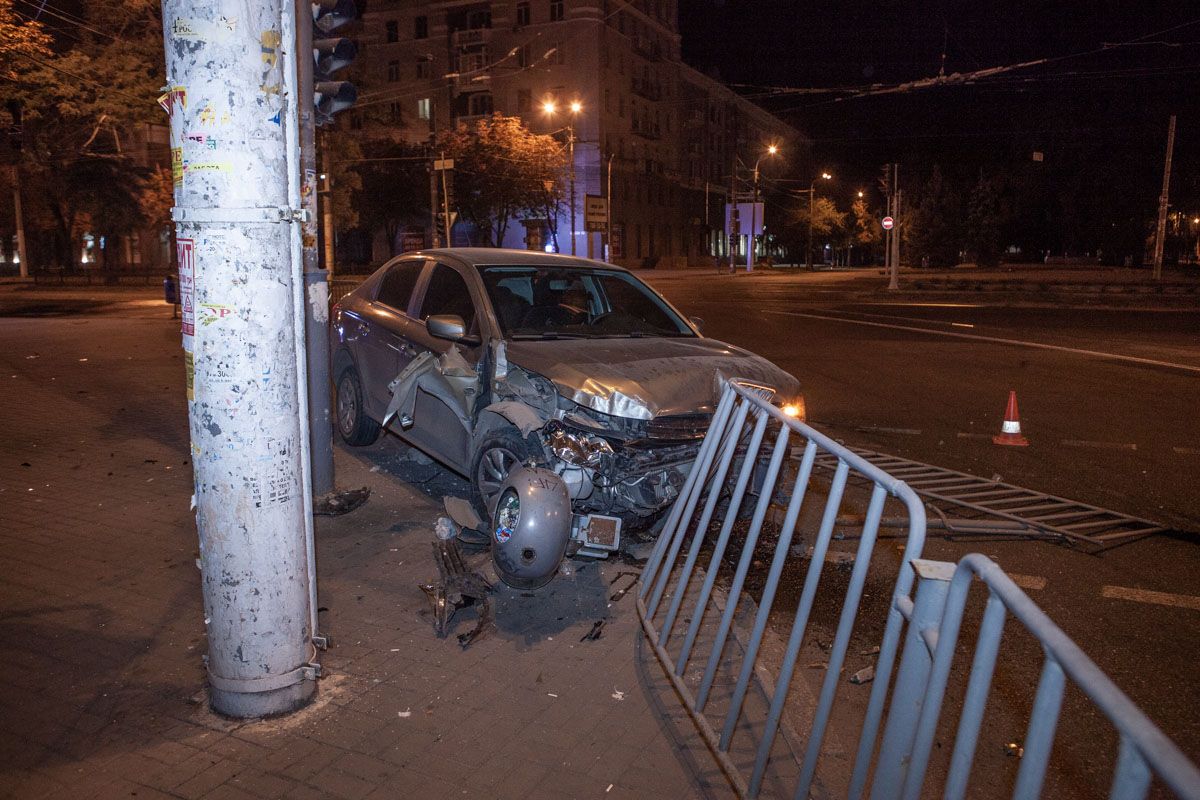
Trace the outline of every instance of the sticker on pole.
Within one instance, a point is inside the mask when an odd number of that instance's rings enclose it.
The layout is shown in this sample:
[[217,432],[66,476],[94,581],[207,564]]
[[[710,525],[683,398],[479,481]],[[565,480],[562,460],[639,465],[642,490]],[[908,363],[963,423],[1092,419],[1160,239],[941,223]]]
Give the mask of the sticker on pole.
[[882,226],[884,230],[889,230],[893,229],[895,222],[892,216],[885,216],[882,220]]
[[177,238],[177,253],[182,324],[181,328],[184,339],[184,346],[185,350],[191,351],[191,339],[195,332],[195,288],[194,277],[195,255],[195,239]]

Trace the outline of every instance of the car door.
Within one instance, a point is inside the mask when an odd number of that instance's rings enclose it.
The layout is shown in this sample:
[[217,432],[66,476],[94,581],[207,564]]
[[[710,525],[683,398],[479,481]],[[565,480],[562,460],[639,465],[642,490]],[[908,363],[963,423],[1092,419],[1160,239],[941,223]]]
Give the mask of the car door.
[[416,322],[408,315],[426,259],[416,258],[399,261],[390,267],[381,280],[374,300],[361,309],[359,322],[362,332],[359,354],[359,366],[368,414],[372,419],[381,420],[391,398],[388,385],[411,359],[414,351],[408,339],[410,328]]
[[[478,347],[457,345],[429,334],[424,323],[430,315],[453,314],[463,317],[468,333],[478,340],[481,321],[478,304],[482,298],[473,297],[467,277],[456,268],[441,262],[435,262],[424,285],[422,295],[410,325],[410,339],[417,353],[427,351],[442,354],[452,347],[459,347],[467,361],[473,366],[478,357]],[[450,409],[442,399],[419,390],[414,407],[414,425],[405,435],[416,444],[466,475],[469,470],[471,434],[461,421],[463,411],[469,418],[473,409]]]

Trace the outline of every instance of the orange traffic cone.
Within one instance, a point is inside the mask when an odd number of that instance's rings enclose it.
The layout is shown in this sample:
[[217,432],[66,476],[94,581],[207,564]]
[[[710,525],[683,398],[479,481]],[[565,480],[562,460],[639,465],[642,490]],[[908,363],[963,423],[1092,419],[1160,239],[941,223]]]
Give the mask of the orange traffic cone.
[[998,445],[1019,446],[1028,446],[1029,442],[1021,433],[1016,394],[1015,390],[1010,390],[1001,433],[993,437],[993,443]]

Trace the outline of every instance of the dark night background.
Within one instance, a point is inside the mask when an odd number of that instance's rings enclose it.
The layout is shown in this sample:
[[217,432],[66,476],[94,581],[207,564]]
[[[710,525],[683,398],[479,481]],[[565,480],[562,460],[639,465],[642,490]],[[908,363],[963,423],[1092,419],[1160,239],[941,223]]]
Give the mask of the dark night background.
[[[729,83],[813,138],[813,162],[791,164],[797,178],[828,169],[840,178],[830,195],[875,188],[882,164],[893,160],[901,163],[901,187],[918,194],[935,164],[948,182],[967,187],[982,176],[1006,183],[1012,223],[1005,239],[1077,254],[1099,248],[1111,256],[1123,252],[1140,261],[1141,243],[1157,210],[1169,114],[1178,115],[1171,189],[1172,208],[1193,215],[1200,206],[1200,107],[1200,7],[1193,3],[1006,3],[912,4],[868,2],[785,2],[781,0],[680,0],[684,61]],[[897,94],[852,98],[845,94],[785,94],[770,87],[812,88],[885,86],[937,76],[944,51],[946,75],[1050,57],[1055,61],[983,79],[972,85],[928,88]],[[1142,42],[1098,52],[1099,48],[1136,39]],[[1044,162],[1033,162],[1033,151],[1044,152]]]

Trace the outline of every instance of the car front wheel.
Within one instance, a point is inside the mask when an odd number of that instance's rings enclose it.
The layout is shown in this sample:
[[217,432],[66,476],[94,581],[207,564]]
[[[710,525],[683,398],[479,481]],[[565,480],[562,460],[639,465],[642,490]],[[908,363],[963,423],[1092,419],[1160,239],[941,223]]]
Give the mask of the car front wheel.
[[351,366],[346,368],[338,379],[336,397],[336,420],[339,433],[344,441],[351,446],[364,446],[372,444],[380,435],[380,425],[365,414],[361,381],[355,368]]
[[489,517],[495,499],[509,473],[527,460],[533,450],[515,428],[502,428],[488,435],[481,443],[472,461],[471,479],[476,508],[485,518]]

